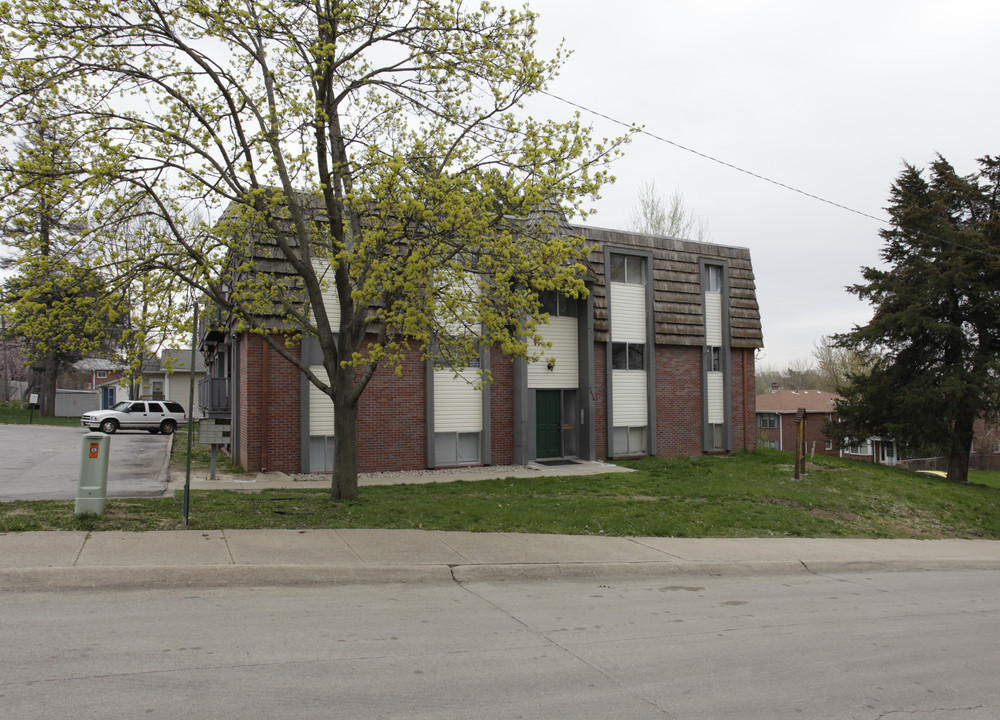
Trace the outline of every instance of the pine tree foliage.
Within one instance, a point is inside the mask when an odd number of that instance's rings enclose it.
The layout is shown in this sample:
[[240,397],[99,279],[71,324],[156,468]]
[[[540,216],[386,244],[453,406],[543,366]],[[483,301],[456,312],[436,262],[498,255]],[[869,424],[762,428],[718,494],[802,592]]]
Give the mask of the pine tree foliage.
[[857,440],[872,436],[895,439],[912,448],[940,448],[949,456],[948,478],[966,481],[975,419],[994,413],[1000,403],[1000,312],[1000,158],[988,156],[980,159],[978,173],[962,176],[940,155],[930,166],[928,175],[908,164],[892,186],[889,208],[891,227],[882,231],[884,268],[863,267],[863,281],[849,290],[875,307],[871,322],[837,338],[839,344],[872,359],[871,372],[852,374],[844,403],[839,406],[838,434]]
[[[115,188],[105,201],[104,218],[153,207],[163,232],[157,251],[119,259],[122,266],[168,268],[238,319],[239,328],[260,334],[332,401],[335,413],[333,497],[357,496],[357,402],[379,366],[399,370],[408,352],[461,365],[486,345],[518,357],[544,353],[538,292],[553,290],[575,297],[584,294],[584,241],[555,231],[553,205],[582,217],[609,175],[607,167],[625,140],[598,141],[577,117],[561,122],[524,117],[522,100],[545,87],[567,57],[561,47],[550,61],[536,54],[534,13],[454,0],[119,0],[29,0],[0,3],[0,88],[9,132],[18,133],[42,88],[56,92],[93,150],[93,172]],[[319,373],[275,335],[316,338],[324,359]],[[261,247],[294,272],[295,283],[269,275],[258,261]],[[339,317],[329,317],[323,293],[332,290],[339,299]],[[201,209],[209,221],[199,227],[189,220],[192,208]]]

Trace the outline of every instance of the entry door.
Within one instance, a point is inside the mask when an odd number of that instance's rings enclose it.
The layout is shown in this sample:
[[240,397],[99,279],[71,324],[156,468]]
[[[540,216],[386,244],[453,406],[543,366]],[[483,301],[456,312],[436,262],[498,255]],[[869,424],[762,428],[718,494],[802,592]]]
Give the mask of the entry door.
[[536,439],[537,447],[536,454],[537,458],[562,457],[561,440],[561,390],[537,390],[536,395]]

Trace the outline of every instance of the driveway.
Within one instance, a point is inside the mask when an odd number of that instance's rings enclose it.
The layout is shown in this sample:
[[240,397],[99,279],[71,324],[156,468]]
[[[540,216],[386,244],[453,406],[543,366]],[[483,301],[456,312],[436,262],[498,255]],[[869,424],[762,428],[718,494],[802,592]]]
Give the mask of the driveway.
[[[59,427],[36,425],[0,425],[0,501],[50,499],[75,499],[76,495],[85,428]],[[110,437],[108,497],[161,496],[166,487],[170,437],[141,431],[120,431]]]

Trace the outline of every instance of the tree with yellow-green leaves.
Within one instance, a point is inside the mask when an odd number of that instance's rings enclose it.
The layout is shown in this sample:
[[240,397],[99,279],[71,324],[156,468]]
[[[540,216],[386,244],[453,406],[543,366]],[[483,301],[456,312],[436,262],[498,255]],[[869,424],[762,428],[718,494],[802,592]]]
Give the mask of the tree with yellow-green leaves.
[[6,335],[23,339],[31,374],[30,390],[39,394],[41,415],[54,415],[56,382],[60,371],[99,346],[106,337],[118,311],[93,260],[94,256],[81,241],[92,197],[89,178],[74,147],[71,128],[41,112],[28,120],[21,138],[3,148],[0,164],[0,236],[10,251],[1,264],[13,273],[5,282],[2,307]]
[[172,274],[143,263],[123,262],[123,258],[149,258],[156,247],[156,234],[143,231],[149,220],[140,213],[108,213],[107,207],[126,207],[102,174],[91,172],[96,159],[87,134],[79,131],[72,114],[48,93],[39,93],[33,111],[11,143],[0,150],[0,242],[9,252],[0,264],[12,273],[4,285],[2,309],[6,335],[24,339],[32,375],[30,392],[39,392],[41,415],[54,415],[57,376],[68,366],[85,355],[96,354],[120,361],[135,388],[131,396],[137,398],[143,362],[185,319],[175,310],[180,285]]
[[[40,87],[58,91],[101,158],[92,170],[117,190],[105,211],[121,215],[136,193],[159,214],[162,252],[120,259],[123,265],[169,268],[235,318],[239,328],[260,334],[332,401],[335,412],[334,498],[357,496],[357,403],[379,365],[399,371],[408,352],[461,368],[485,345],[517,357],[542,353],[540,292],[554,290],[573,297],[584,294],[584,240],[559,233],[551,207],[584,217],[624,139],[598,141],[577,116],[561,122],[530,118],[519,109],[523,100],[544,88],[568,57],[561,47],[547,60],[536,54],[534,13],[450,0],[244,0],[230,2],[183,0],[50,0],[0,4],[3,45],[0,76],[4,115],[25,118]],[[323,353],[323,372],[316,373],[284,343],[289,338],[314,337]],[[187,218],[194,207],[215,221],[194,229]],[[336,292],[340,317],[328,317],[324,291]],[[275,260],[291,273],[269,272]],[[268,247],[267,268],[257,249]]]

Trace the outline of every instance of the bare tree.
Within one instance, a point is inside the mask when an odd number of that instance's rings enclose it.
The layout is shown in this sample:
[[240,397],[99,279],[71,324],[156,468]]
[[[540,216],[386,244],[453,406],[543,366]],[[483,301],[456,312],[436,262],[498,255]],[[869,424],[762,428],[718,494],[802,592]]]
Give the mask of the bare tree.
[[818,388],[832,392],[840,392],[849,385],[851,377],[866,374],[872,368],[872,360],[855,348],[838,346],[830,336],[823,336],[814,346],[813,355],[817,365],[816,370],[821,382]]
[[638,205],[633,209],[630,226],[633,231],[660,236],[696,240],[700,242],[710,242],[710,234],[704,217],[694,215],[685,205],[683,194],[676,187],[668,202],[658,193],[655,181],[651,180],[641,186],[638,195]]

